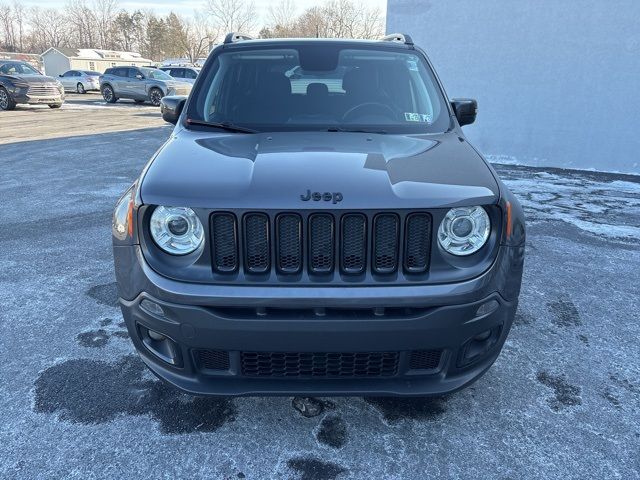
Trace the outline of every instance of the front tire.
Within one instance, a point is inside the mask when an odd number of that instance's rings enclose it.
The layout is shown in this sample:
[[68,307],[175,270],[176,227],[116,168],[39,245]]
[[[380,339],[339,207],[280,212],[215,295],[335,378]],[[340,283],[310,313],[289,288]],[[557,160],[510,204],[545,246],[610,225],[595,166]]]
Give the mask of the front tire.
[[118,100],[113,89],[110,85],[106,85],[102,87],[102,92],[101,92],[104,99],[107,103],[114,103]]
[[85,94],[86,92],[86,91],[83,84],[80,81],[77,85],[77,86],[76,90],[78,94]]
[[4,87],[0,87],[0,110],[11,110],[15,109],[16,103],[11,97],[7,91]]
[[160,106],[161,99],[162,99],[164,95],[162,91],[158,88],[152,88],[149,93],[149,98],[151,102],[154,106]]

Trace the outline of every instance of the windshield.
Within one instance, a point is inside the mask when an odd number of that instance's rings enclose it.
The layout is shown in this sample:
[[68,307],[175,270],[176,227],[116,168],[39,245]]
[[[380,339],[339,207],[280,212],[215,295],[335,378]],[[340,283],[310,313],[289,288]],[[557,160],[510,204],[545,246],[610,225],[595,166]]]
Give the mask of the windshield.
[[147,79],[148,78],[158,80],[173,80],[173,78],[165,72],[161,70],[157,69],[145,68],[141,68],[141,70]]
[[216,123],[227,123],[260,131],[301,130],[358,130],[400,133],[425,133],[446,131],[449,127],[449,114],[441,92],[427,63],[418,52],[368,48],[356,48],[331,44],[313,45],[306,44],[284,48],[244,47],[220,53],[211,66],[204,70],[205,78],[201,80],[189,103],[188,119]]
[[42,75],[37,70],[30,65],[26,63],[6,63],[0,67],[0,73],[11,75],[17,74],[18,75]]

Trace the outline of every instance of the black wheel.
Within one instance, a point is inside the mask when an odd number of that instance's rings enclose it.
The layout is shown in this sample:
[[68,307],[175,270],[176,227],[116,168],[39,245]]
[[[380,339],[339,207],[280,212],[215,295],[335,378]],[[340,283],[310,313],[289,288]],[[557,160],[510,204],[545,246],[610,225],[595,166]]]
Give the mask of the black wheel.
[[143,104],[145,101],[146,100],[134,99],[134,102],[137,104]]
[[77,93],[82,94],[86,93],[86,91],[82,83],[80,81],[77,85],[77,90],[76,88]]
[[102,87],[102,93],[104,100],[108,103],[114,103],[118,100],[111,86],[110,85],[106,85]]
[[156,88],[152,88],[149,94],[149,98],[151,102],[154,106],[160,106],[161,99],[162,99],[164,95],[162,91],[160,89]]
[[53,109],[57,109],[61,107],[61,104],[49,104],[48,106]]
[[0,87],[0,110],[12,110],[15,108],[16,104],[8,93],[4,87]]

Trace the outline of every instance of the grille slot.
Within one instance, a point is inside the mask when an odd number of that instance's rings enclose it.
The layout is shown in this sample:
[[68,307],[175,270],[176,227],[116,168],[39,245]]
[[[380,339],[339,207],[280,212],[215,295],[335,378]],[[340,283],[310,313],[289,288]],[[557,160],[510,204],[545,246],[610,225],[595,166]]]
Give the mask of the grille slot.
[[219,213],[212,216],[211,225],[211,231],[213,254],[213,267],[215,271],[222,273],[234,272],[238,267],[238,250],[237,227],[235,216],[229,213]]
[[366,217],[361,214],[347,214],[342,217],[341,254],[341,267],[343,272],[349,274],[360,274],[364,272],[366,264]]
[[300,272],[302,267],[302,221],[299,215],[293,214],[280,214],[277,218],[277,246],[276,250],[277,256],[277,267],[280,272],[290,274]]
[[376,273],[385,274],[393,273],[397,270],[398,262],[398,254],[399,220],[395,214],[379,214],[374,218],[373,233],[373,268]]
[[270,269],[269,223],[267,215],[259,213],[246,214],[244,218],[245,260],[245,267],[248,272],[255,273],[263,273]]
[[27,94],[31,96],[43,96],[52,97],[59,96],[60,92],[55,85],[31,85],[28,89]]
[[195,361],[199,368],[205,370],[213,370],[222,371],[229,370],[230,366],[229,358],[229,354],[227,351],[217,350],[200,349],[193,352]]
[[430,256],[432,227],[431,216],[425,213],[415,213],[409,215],[406,220],[404,265],[406,270],[411,273],[425,273],[428,267]]
[[369,377],[392,376],[397,375],[399,352],[359,352],[337,353],[309,352],[241,352],[241,366],[243,375],[251,377]]
[[439,367],[442,355],[442,350],[436,349],[432,350],[416,350],[411,352],[410,363],[410,370],[432,370]]
[[334,267],[334,229],[333,216],[328,214],[313,214],[309,220],[309,270],[315,273],[330,273]]

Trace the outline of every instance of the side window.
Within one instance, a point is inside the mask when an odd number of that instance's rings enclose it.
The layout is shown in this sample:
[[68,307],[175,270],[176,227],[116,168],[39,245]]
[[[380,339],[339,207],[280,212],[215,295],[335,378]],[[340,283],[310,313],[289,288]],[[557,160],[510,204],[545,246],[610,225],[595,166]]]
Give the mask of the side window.
[[128,77],[130,78],[134,78],[140,73],[137,69],[133,68],[129,68],[128,71]]
[[73,72],[72,71],[68,71],[64,73],[63,76],[64,77],[68,77],[72,76]]
[[175,78],[184,78],[184,69],[180,68],[172,68],[171,71],[170,75]]
[[95,62],[91,61],[89,63],[89,70],[94,71],[95,71]]
[[76,77],[80,77],[81,75],[82,74],[78,71],[74,71],[72,76]]
[[190,69],[185,69],[184,72],[184,78],[195,79],[197,75],[196,76],[196,72]]

